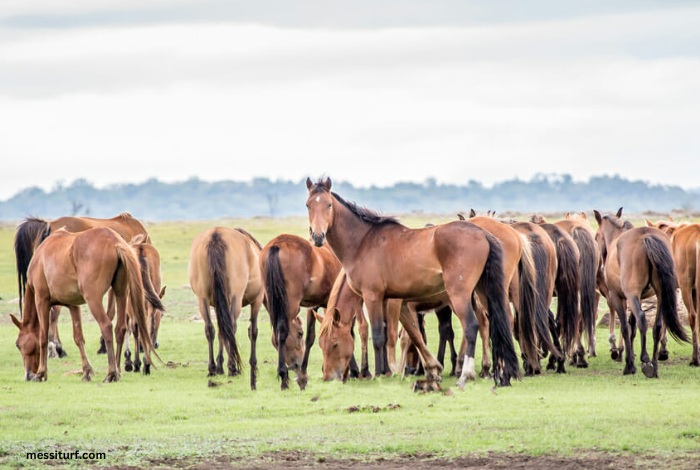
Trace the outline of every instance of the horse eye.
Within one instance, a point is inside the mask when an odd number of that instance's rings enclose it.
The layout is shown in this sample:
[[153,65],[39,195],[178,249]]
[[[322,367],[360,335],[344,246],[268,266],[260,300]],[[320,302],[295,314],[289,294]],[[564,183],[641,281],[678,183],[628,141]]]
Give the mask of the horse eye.
[[303,336],[303,332],[299,332],[298,335],[301,339]]
[[339,343],[335,343],[333,346],[333,348],[337,348],[339,345]]
[[307,209],[310,207],[308,203],[306,205]]
[[332,203],[329,203],[328,206],[329,210],[332,206]]

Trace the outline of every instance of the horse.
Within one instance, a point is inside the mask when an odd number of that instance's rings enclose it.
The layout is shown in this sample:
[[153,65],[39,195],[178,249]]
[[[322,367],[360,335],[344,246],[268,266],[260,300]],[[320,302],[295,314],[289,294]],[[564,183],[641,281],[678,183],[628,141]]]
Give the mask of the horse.
[[[200,312],[205,324],[205,333],[209,350],[208,377],[223,373],[223,350],[225,346],[228,357],[228,376],[239,375],[242,369],[241,359],[235,337],[237,320],[243,307],[251,305],[249,333],[251,343],[250,368],[251,366],[250,381],[251,390],[256,390],[256,370],[257,362],[255,346],[258,332],[257,325],[257,317],[264,298],[263,284],[258,259],[262,246],[252,235],[240,228],[212,227],[196,235],[192,242],[188,270],[190,286],[197,298]],[[214,307],[218,328],[219,350],[216,363],[214,361],[213,346],[215,331],[210,314],[210,306]]]
[[[18,226],[14,243],[19,290],[19,304],[20,316],[22,312],[22,302],[27,279],[27,270],[33,254],[42,241],[58,229],[63,228],[69,232],[79,232],[98,227],[104,227],[111,228],[127,241],[140,234],[146,236],[145,243],[151,243],[148,233],[142,223],[126,212],[109,219],[100,219],[85,217],[76,217],[68,216],[49,221],[33,217],[27,218]],[[52,310],[51,317],[52,321],[49,333],[49,340],[54,346],[58,357],[63,357],[67,355],[64,350],[58,334],[57,321],[61,308],[57,306]],[[101,338],[101,347],[97,354],[106,352],[104,340]]]
[[[580,331],[579,326],[580,321],[579,294],[581,282],[579,269],[580,257],[578,248],[571,235],[557,225],[546,223],[534,216],[530,221],[537,223],[545,230],[555,246],[557,258],[557,274],[555,280],[555,289],[557,297],[557,308],[556,321],[559,327],[559,334],[564,352],[575,357],[576,367],[588,367],[582,352],[579,356],[579,351],[574,350],[574,346],[579,340]],[[550,357],[550,368],[553,368],[552,359]]]
[[[259,257],[259,264],[265,291],[265,300],[273,329],[273,342],[278,350],[278,372],[283,390],[288,388],[288,367],[296,371],[298,385],[302,391],[308,383],[307,369],[309,354],[315,338],[316,309],[325,308],[334,282],[341,268],[340,263],[330,249],[326,246],[318,248],[305,239],[295,235],[283,234],[271,240],[262,250]],[[303,343],[303,331],[298,315],[302,306],[307,308],[307,331],[306,344]]]
[[[647,378],[658,377],[658,349],[662,324],[664,321],[671,334],[677,341],[688,342],[688,337],[678,318],[676,302],[676,289],[677,283],[670,239],[663,231],[654,228],[644,227],[635,228],[630,222],[621,220],[622,208],[613,216],[603,216],[597,211],[593,211],[599,227],[596,236],[604,262],[605,281],[608,289],[608,301],[611,307],[618,315],[626,349],[624,375],[636,373],[632,345],[637,325],[640,331],[642,371]],[[657,316],[652,330],[654,343],[651,362],[646,349],[647,320],[641,306],[641,299],[649,297],[655,293],[657,297]],[[630,331],[627,322],[627,304],[631,306]]]
[[[472,216],[468,221],[484,229],[497,238],[503,247],[504,261],[505,288],[516,313],[515,320],[511,318],[524,360],[526,375],[541,373],[538,350],[536,329],[537,297],[536,274],[530,246],[530,241],[515,230],[510,225],[502,223],[490,216]],[[488,316],[486,311],[477,300],[474,305],[479,325],[479,329],[483,348],[481,377],[488,377],[491,364],[488,349]],[[460,358],[464,355],[464,342],[460,352]],[[464,215],[458,214],[459,219],[464,221]]]
[[[457,354],[454,343],[454,331],[452,327],[452,312],[448,305],[441,308],[433,309],[438,320],[439,342],[437,355],[437,359],[444,369],[445,365],[444,360],[447,346],[450,345],[450,356],[452,367],[451,371],[449,375],[454,376],[456,372],[458,354]],[[403,375],[423,375],[424,371],[416,345],[412,343],[407,333],[402,329],[398,335],[401,341],[401,348],[402,350],[399,369]],[[424,342],[427,344],[427,338],[425,330],[425,314],[428,312],[417,312],[418,323],[418,327]],[[412,304],[408,302],[408,308],[412,309]]]
[[[152,306],[163,309],[157,294],[142,283],[139,262],[136,255],[129,245],[113,230],[102,227],[76,233],[59,230],[47,238],[37,249],[28,267],[22,322],[11,314],[12,321],[20,330],[16,345],[22,354],[25,372],[25,380],[47,381],[47,361],[50,308],[55,305],[68,306],[72,319],[74,337],[82,358],[83,381],[90,381],[94,372],[85,353],[79,306],[86,303],[98,324],[106,341],[109,367],[105,382],[114,382],[120,379],[120,358],[123,339],[126,329],[126,299],[131,303],[131,319],[144,332],[148,332],[144,296]],[[112,323],[102,305],[103,296],[110,288],[115,292],[117,307],[116,340],[117,345],[115,354]],[[147,333],[143,336],[144,356],[150,362],[151,353],[157,356]]]
[[[401,299],[418,302],[421,307],[444,305],[447,301],[462,323],[467,343],[466,358],[458,384],[463,387],[467,380],[475,380],[474,359],[475,341],[479,326],[471,302],[472,293],[476,292],[489,312],[490,333],[496,385],[509,386],[512,378],[520,378],[519,362],[513,344],[508,316],[503,265],[503,249],[500,242],[491,234],[469,222],[459,221],[428,228],[410,229],[391,217],[386,217],[347,201],[331,190],[331,180],[327,178],[314,183],[308,177],[306,183],[309,196],[307,202],[311,239],[318,247],[327,242],[344,267],[350,289],[362,296],[368,311],[375,351],[375,367],[380,370],[386,353],[380,348],[384,343],[383,319],[385,299]],[[417,320],[403,304],[399,321],[419,349],[426,374],[426,383],[432,384],[441,380],[442,367],[426,347],[416,325]]]
[[[690,366],[696,367],[700,366],[699,352],[700,322],[698,315],[700,303],[700,224],[677,223],[662,221],[654,223],[645,218],[645,225],[649,227],[656,227],[668,234],[671,238],[671,242],[678,283],[681,290],[682,299],[686,307],[692,334],[693,351]],[[659,353],[659,360],[668,359],[668,352],[666,348],[666,336],[665,327],[662,327],[661,349]],[[665,357],[661,356],[665,351]]]

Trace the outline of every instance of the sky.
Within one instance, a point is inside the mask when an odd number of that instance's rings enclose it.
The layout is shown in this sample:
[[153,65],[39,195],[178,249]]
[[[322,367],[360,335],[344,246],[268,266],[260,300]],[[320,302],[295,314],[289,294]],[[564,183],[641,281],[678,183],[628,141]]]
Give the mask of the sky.
[[141,1],[3,0],[0,4],[0,154],[2,174],[0,201],[31,185],[45,188],[83,178],[97,185],[149,180],[178,181],[194,176],[205,180],[296,179],[324,174],[362,186],[387,186],[399,181],[422,182],[431,176],[444,183],[463,183],[473,179],[487,184],[513,178],[528,179],[538,173],[568,173],[580,181],[601,173],[690,188],[700,188],[700,6],[697,2],[636,0],[619,1],[407,0],[402,1],[270,0]]

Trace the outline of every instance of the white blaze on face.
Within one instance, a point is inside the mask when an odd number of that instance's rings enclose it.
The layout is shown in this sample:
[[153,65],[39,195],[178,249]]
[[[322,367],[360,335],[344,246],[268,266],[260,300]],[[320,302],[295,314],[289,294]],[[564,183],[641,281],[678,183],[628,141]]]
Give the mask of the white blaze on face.
[[320,200],[320,196],[317,196],[316,201],[317,202],[321,201]]

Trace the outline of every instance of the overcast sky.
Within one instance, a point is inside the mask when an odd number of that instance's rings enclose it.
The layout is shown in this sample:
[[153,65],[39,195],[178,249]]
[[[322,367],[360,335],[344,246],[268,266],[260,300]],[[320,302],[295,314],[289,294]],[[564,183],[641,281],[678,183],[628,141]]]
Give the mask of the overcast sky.
[[700,7],[697,2],[636,0],[630,1],[396,1],[265,0],[247,1],[147,1],[3,0],[0,4],[0,200],[32,184],[49,189],[57,182],[85,178],[98,185],[155,178],[171,182],[194,176],[207,180],[246,180],[256,176],[291,179],[324,174],[359,185],[389,185],[399,180],[422,181],[432,176],[440,182],[461,183],[473,178],[487,184],[515,177],[528,179],[536,173],[569,173],[579,180],[604,173],[686,187],[700,187]]

